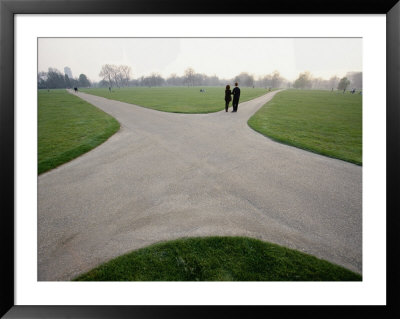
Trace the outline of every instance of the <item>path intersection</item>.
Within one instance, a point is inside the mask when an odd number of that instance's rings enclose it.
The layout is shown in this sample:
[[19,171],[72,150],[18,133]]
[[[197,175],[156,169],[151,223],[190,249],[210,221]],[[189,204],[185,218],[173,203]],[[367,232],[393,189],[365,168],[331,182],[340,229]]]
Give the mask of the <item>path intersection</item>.
[[209,114],[181,114],[162,112],[78,92],[79,97],[115,117],[121,124],[120,130],[101,145],[76,159],[38,177],[38,280],[45,281],[69,280],[119,255],[159,242],[184,237],[219,235],[224,236],[248,236],[302,251],[361,273],[362,269],[362,167],[302,150],[275,142],[251,129],[247,124],[248,119],[275,95],[276,91],[240,104],[237,114],[223,111]]

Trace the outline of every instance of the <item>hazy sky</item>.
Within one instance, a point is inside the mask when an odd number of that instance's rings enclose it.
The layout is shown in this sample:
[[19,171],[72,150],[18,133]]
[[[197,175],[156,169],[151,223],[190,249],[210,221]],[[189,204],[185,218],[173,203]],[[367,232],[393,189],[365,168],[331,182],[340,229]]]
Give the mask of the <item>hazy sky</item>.
[[347,71],[362,71],[362,38],[357,38],[39,38],[38,63],[38,71],[47,71],[49,67],[55,67],[63,73],[65,65],[71,68],[73,77],[78,77],[81,73],[86,74],[91,81],[101,81],[99,74],[103,64],[129,65],[132,69],[131,78],[149,75],[154,72],[161,74],[165,79],[172,74],[183,75],[185,69],[192,67],[196,73],[203,73],[209,75],[216,75],[220,78],[232,78],[242,72],[248,72],[256,77],[269,74],[277,69],[283,77],[289,80],[295,80],[301,72],[308,71],[315,77],[322,77],[327,79],[333,75],[344,76]]

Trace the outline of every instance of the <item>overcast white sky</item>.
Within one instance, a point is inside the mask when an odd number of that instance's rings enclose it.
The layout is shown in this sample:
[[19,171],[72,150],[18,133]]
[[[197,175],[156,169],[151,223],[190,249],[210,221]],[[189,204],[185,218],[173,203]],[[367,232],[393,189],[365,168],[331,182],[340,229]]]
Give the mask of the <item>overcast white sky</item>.
[[98,76],[103,64],[129,65],[132,70],[131,78],[149,75],[154,72],[161,74],[165,79],[172,74],[183,75],[185,69],[191,67],[198,73],[203,73],[209,75],[216,75],[220,78],[231,78],[242,72],[248,72],[256,77],[265,75],[277,70],[288,80],[295,80],[301,72],[308,71],[315,77],[329,78],[334,75],[341,77],[350,71],[362,71],[362,38],[356,38],[39,38],[38,45],[38,71],[47,71],[49,67],[58,68],[63,74],[65,65],[71,68],[73,77],[78,77],[82,72],[92,81],[98,81],[102,79]]

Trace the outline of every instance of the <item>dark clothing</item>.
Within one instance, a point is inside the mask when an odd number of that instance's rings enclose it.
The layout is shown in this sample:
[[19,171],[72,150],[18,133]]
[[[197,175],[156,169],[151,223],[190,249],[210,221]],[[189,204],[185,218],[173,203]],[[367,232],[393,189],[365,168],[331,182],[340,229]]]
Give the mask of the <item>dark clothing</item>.
[[225,109],[227,113],[228,110],[230,101],[232,100],[231,95],[232,94],[231,90],[225,90]]
[[231,90],[225,90],[225,101],[226,101],[230,102],[232,98],[231,99],[231,94],[232,94]]
[[225,111],[228,112],[229,105],[230,101],[225,101]]
[[234,97],[233,96],[234,100],[236,97],[237,101],[240,97],[240,91],[239,87],[235,87],[232,91],[232,93]]
[[240,89],[237,87],[235,87],[232,92],[233,96],[233,103],[232,101],[233,108],[233,112],[236,112],[238,108],[239,101],[240,95]]

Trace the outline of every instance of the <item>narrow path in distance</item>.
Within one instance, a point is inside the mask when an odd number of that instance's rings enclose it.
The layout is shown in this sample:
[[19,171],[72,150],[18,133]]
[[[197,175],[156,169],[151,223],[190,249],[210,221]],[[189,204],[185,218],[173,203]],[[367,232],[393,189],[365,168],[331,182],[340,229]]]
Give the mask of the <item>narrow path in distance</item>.
[[362,167],[274,142],[249,128],[246,121],[278,92],[275,91],[239,105],[238,113],[222,112],[206,114],[177,114],[156,111],[79,92],[78,96],[115,117],[121,124],[121,129],[105,143],[76,159],[38,177],[38,280],[68,280],[114,257],[156,242],[184,237],[219,235],[228,236],[247,236],[279,244],[308,253],[361,273],[362,269]]

